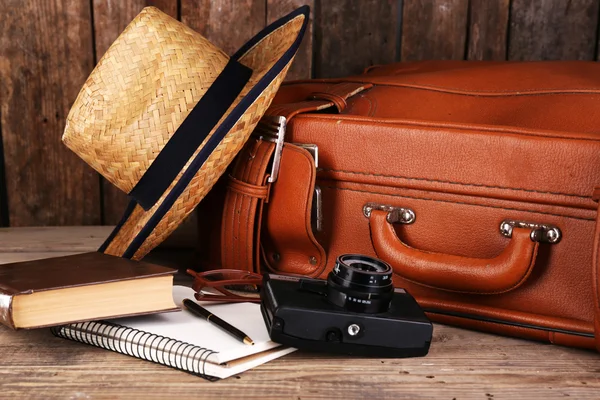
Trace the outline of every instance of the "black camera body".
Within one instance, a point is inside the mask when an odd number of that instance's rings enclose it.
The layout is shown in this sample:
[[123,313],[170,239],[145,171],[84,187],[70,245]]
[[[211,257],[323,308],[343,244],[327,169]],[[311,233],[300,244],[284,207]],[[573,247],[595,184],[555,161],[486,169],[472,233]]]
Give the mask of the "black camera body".
[[261,310],[270,336],[273,341],[300,349],[320,352],[339,353],[357,356],[388,357],[394,358],[424,356],[429,350],[433,328],[431,323],[413,297],[403,289],[394,289],[391,280],[391,267],[380,260],[360,255],[345,255],[338,258],[335,268],[325,280],[270,274],[265,274],[261,294]]

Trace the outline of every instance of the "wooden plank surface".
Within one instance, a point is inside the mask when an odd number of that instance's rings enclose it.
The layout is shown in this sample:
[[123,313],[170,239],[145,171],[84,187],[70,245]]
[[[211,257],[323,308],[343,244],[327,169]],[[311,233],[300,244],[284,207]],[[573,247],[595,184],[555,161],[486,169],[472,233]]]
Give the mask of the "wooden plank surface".
[[[38,227],[4,228],[0,229],[0,254],[14,253],[63,252],[84,252],[97,250],[113,230],[114,226],[71,226],[69,227]],[[191,233],[184,229],[176,229],[160,246],[165,249],[188,249],[194,247],[196,238]],[[187,224],[197,226],[197,221],[191,220]]]
[[0,229],[0,255],[7,253],[28,253],[51,252],[83,252],[96,250],[112,231],[113,226],[74,226],[72,227],[38,227],[16,228],[8,228]]
[[513,0],[511,4],[510,25],[508,49],[508,59],[513,60],[557,60],[562,59],[591,60],[595,59],[599,4],[598,0],[581,0],[577,1],[565,0]]
[[96,251],[112,230],[112,226],[77,226],[73,227],[29,227],[0,229],[0,264],[55,257],[65,256],[83,252]]
[[[0,264],[10,263],[31,260],[65,256],[79,253],[96,251],[113,230],[113,226],[75,226],[71,227],[34,227],[6,228],[0,229]],[[197,242],[197,236],[196,231],[190,231],[198,226],[194,218],[179,229],[175,230],[166,240],[144,257],[144,261],[178,269],[183,273],[177,276],[177,282],[185,282],[189,280],[185,272],[186,268],[198,269],[198,255],[195,249]]]
[[181,20],[187,25],[199,32],[230,55],[234,53],[265,26],[266,18],[266,0],[181,0]]
[[6,187],[9,209],[9,217],[11,226],[39,225],[100,224],[99,180],[96,173],[60,142],[68,111],[93,66],[90,2],[86,0],[39,1],[1,0],[2,19],[0,25],[0,116],[6,173]]
[[436,59],[463,59],[465,55],[467,31],[468,0],[434,0],[430,1],[410,0],[404,0],[403,4],[402,21],[401,60],[406,61]]
[[271,23],[297,8],[303,5],[307,5],[311,7],[310,20],[301,45],[297,53],[293,63],[286,77],[286,80],[305,79],[311,78],[312,70],[313,35],[314,7],[315,0],[267,0],[267,23]]
[[361,73],[367,66],[390,63],[396,61],[398,52],[397,37],[397,28],[399,21],[398,0],[330,0],[321,2],[314,12],[315,26],[315,55],[314,63],[315,77],[319,78],[330,77],[340,77]]
[[[12,331],[0,325],[0,389],[2,398],[156,398],[283,399],[412,399],[423,398],[496,400],[501,399],[558,398],[597,399],[600,392],[600,356],[596,352],[556,346],[476,332],[435,324],[431,350],[426,357],[401,359],[363,358],[296,352],[233,377],[213,383],[180,371],[94,347],[53,337],[48,329]],[[46,252],[57,254],[60,249],[70,248],[84,251],[97,245],[105,227],[39,229],[0,229],[0,263],[8,252],[20,249],[22,255],[35,257]]]
[[600,359],[597,353],[570,349],[507,338],[440,325],[435,325],[433,342],[428,356],[420,358],[396,359],[377,359],[319,355],[297,352],[227,379],[212,383],[183,372],[101,349],[53,337],[48,330],[12,331],[0,326],[0,353],[3,361],[0,370],[1,394],[7,398],[29,398],[43,389],[45,398],[149,398],[290,399],[304,398],[317,399],[482,399],[486,400],[539,398],[544,399],[572,398],[581,399],[597,399],[600,392]]
[[[99,60],[109,47],[137,14],[146,6],[154,6],[173,17],[177,19],[178,7],[177,0],[93,0],[94,26],[95,50],[96,60]],[[101,178],[103,187],[103,219],[102,223],[106,224],[113,225],[118,223],[124,211],[129,200],[126,194],[118,189],[105,179]]]
[[58,251],[50,251],[52,252],[47,252],[25,253],[21,252],[7,253],[2,253],[0,259],[0,264],[4,264],[41,259],[51,258],[58,257],[67,256],[80,253],[81,252],[73,251],[62,252]]
[[467,59],[472,60],[506,60],[508,23],[510,0],[498,0],[494,1],[482,0],[471,0],[469,8],[469,29],[468,50]]

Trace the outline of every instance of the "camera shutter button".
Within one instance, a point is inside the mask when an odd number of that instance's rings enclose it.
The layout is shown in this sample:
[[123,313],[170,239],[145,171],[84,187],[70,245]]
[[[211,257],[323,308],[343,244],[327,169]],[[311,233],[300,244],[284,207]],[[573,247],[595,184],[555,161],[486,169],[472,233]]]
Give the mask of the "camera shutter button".
[[348,326],[348,334],[351,336],[356,336],[360,332],[360,328],[359,325],[355,324],[352,324]]

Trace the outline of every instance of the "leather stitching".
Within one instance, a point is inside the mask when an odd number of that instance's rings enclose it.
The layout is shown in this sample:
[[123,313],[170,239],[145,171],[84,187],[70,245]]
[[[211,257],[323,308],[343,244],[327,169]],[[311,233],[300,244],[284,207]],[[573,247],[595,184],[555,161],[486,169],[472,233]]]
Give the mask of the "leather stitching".
[[[253,237],[248,236],[250,223],[250,218],[244,220],[246,227],[241,228],[242,220],[242,216],[248,217],[252,216],[252,212],[255,201],[255,198],[243,195],[240,195],[239,213],[235,216],[238,222],[238,237],[236,241],[237,259],[239,265],[249,266],[248,259],[248,254],[247,244],[253,242]],[[242,175],[242,182],[250,182],[253,165],[258,162],[259,166],[262,165],[264,158],[264,151],[260,162],[256,159],[256,155],[260,150],[260,142],[257,142],[255,146],[255,157],[249,162],[245,163],[244,169]],[[245,234],[244,241],[240,240],[239,234],[243,228],[245,228]],[[242,211],[245,202],[246,204],[246,212]],[[253,270],[250,268],[244,268],[247,270]]]
[[[238,201],[241,200],[241,196],[237,193],[233,191],[233,206],[231,210],[232,211],[231,220],[231,243],[232,247],[231,252],[231,258],[230,256],[231,262],[229,268],[234,268],[236,260],[238,260],[237,252],[238,244],[238,237],[236,234],[236,222],[238,222],[236,215],[238,215]],[[225,251],[226,255],[229,252]],[[224,245],[225,243],[221,244]]]
[[[239,210],[236,206],[236,212],[234,216],[237,222],[237,232],[238,234],[234,241],[235,245],[235,259],[238,265],[232,265],[232,269],[245,264],[243,264],[243,259],[245,251],[244,245],[247,243],[247,236],[244,237],[245,241],[240,240],[241,224],[242,215],[248,215],[241,212],[244,205],[245,196],[244,196],[236,192],[236,198],[239,198]],[[245,163],[244,168],[241,174],[242,180],[243,182],[247,182],[253,165],[256,161],[256,154],[259,150],[259,146],[256,146],[254,156],[251,161]],[[252,202],[250,201],[247,207],[250,207]],[[247,234],[247,225],[246,228],[246,236]],[[249,208],[246,212],[250,212]]]
[[[242,255],[247,260],[240,260],[246,265],[252,265],[252,259],[248,260],[252,255],[252,252],[254,240],[254,223],[255,215],[257,204],[258,199],[254,197],[246,197],[247,201],[247,207],[246,211],[247,219],[243,222],[245,222],[246,235],[245,246],[240,248]],[[246,269],[251,270],[251,267]]]
[[338,112],[342,112],[346,108],[347,104],[346,99],[342,96],[328,92],[314,92],[309,95],[310,99],[318,100],[322,100],[331,102],[336,108]]
[[[221,262],[224,268],[232,268],[235,258],[235,212],[237,205],[238,193],[227,190],[226,194],[224,210],[224,217],[222,230],[221,247]],[[229,251],[225,251],[224,247],[227,242],[227,236],[231,237],[231,244],[233,248]],[[241,164],[241,157],[235,164],[233,170],[233,174],[234,176],[239,169]],[[241,154],[245,154],[246,149],[243,149]],[[246,168],[245,162],[242,168]],[[232,207],[228,206],[233,203]],[[228,225],[230,229],[226,229]],[[249,159],[252,160],[253,156]]]
[[256,185],[242,182],[230,175],[229,178],[230,181],[228,185],[228,189],[238,193],[249,197],[261,199],[265,199],[268,195],[268,187],[265,185]]
[[[459,123],[438,123],[424,122],[415,120],[397,119],[392,119],[381,117],[377,117],[371,118],[359,115],[351,115],[343,114],[346,121],[351,122],[367,123],[371,124],[375,122],[387,125],[399,125],[411,127],[442,128],[454,129],[478,133],[496,133],[505,134],[505,133],[537,138],[544,138],[566,140],[575,140],[596,142],[600,142],[600,138],[582,137],[573,137],[554,135],[545,132],[533,133],[525,130],[512,128],[500,129],[493,127],[482,125],[477,127],[469,126]],[[334,116],[336,121],[340,119],[340,115],[331,116],[319,114],[306,114],[304,115],[299,115],[300,118],[309,118],[312,120],[322,120],[331,121]]]
[[480,207],[499,209],[510,211],[514,211],[527,212],[536,214],[554,216],[578,220],[589,221],[595,221],[595,218],[590,218],[576,217],[567,215],[551,213],[521,209],[479,204],[470,203],[446,200],[441,200],[422,197],[401,195],[397,195],[379,192],[337,187],[331,186],[322,186],[322,188],[337,190],[341,190],[385,196],[391,197],[412,199],[438,202],[445,203],[456,204]]
[[[289,119],[299,113],[306,113],[320,110],[328,108],[335,105],[339,112],[343,111],[346,107],[346,100],[373,86],[367,83],[363,84],[352,82],[340,82],[342,83],[329,84],[324,90],[310,94],[309,98],[313,95],[318,95],[312,100],[302,100],[297,102],[273,105],[268,109],[268,115],[282,115]],[[326,99],[328,100],[321,100],[321,98]]]
[[[238,262],[240,261],[241,246],[239,234],[240,232],[240,221],[241,209],[243,201],[243,196],[236,192],[233,192],[234,196],[234,202],[232,220],[232,250],[232,262],[229,268],[234,268],[238,265],[242,265]],[[242,179],[245,180],[248,168],[255,160],[255,155],[250,161],[243,164],[243,167],[240,175],[244,178]]]
[[[243,196],[236,192],[233,192],[234,198],[232,221],[232,232],[231,237],[232,247],[231,252],[232,256],[231,258],[232,262],[229,268],[235,268],[237,262],[237,265],[242,265],[239,263],[241,255],[241,242],[239,237],[240,229],[240,223],[241,209],[243,200]],[[247,178],[248,170],[255,160],[255,154],[248,162],[244,163],[240,174],[243,178],[244,182]],[[255,149],[256,152],[259,149]]]
[[[248,217],[246,221],[246,237],[251,239],[246,240],[246,243],[250,245],[244,249],[246,254],[245,255],[248,262],[248,258],[250,262],[246,265],[252,265],[254,244],[254,232],[255,220],[258,203],[258,199],[251,197],[248,199],[250,199],[246,213]],[[265,163],[265,159],[269,153],[268,151],[264,151],[260,161],[259,166],[258,177],[262,176],[262,167]],[[252,270],[250,267],[248,270]]]
[[518,282],[517,281],[514,285],[507,289],[500,291],[485,293],[486,294],[498,294],[507,292],[515,289],[521,286],[530,275],[534,266],[536,261],[539,248],[539,244],[540,243],[536,242],[530,257],[529,266],[525,273]]
[[[383,76],[367,76],[363,78],[347,79],[343,81],[332,79],[324,79],[302,80],[291,82],[284,82],[282,86],[298,84],[324,84],[329,83],[332,85],[344,83],[352,83],[386,87],[397,87],[441,92],[445,92],[462,95],[471,95],[480,96],[488,93],[496,97],[507,96],[522,96],[545,95],[568,94],[595,94],[600,93],[600,89],[596,88],[588,88],[584,87],[575,89],[541,88],[517,90],[509,91],[505,89],[492,90],[494,89],[482,90],[458,88],[444,86],[428,85],[424,85],[405,83],[380,82],[376,79]],[[399,76],[399,73],[394,74]]]
[[499,97],[504,96],[522,96],[545,95],[570,94],[595,94],[600,93],[599,88],[562,89],[552,88],[542,88],[519,90],[508,90],[504,89],[492,90],[493,89],[484,90],[468,89],[468,90],[457,88],[432,85],[404,84],[400,83],[396,84],[385,84],[375,83],[379,86],[404,87],[413,89],[426,90],[440,92],[445,92],[463,95],[483,95],[488,94]]
[[590,199],[590,196],[586,196],[568,193],[544,191],[540,191],[529,189],[487,185],[481,184],[467,183],[443,180],[410,177],[398,175],[382,174],[345,170],[339,170],[323,168],[318,168],[319,171],[327,172],[342,173],[374,177],[395,178],[403,179],[413,181],[418,181],[449,184],[458,185],[468,187],[477,187],[493,189],[499,189],[532,193],[556,195],[559,195],[584,199]]
[[[521,96],[544,95],[569,94],[595,94],[600,93],[600,89],[596,88],[585,88],[585,87],[573,89],[545,88],[525,89],[519,90],[517,89],[513,90],[499,89],[495,90],[491,89],[484,90],[468,89],[433,85],[428,84],[380,82],[375,79],[369,82],[368,80],[375,77],[367,77],[367,80],[363,79],[348,79],[342,82],[353,83],[357,83],[372,84],[373,86],[396,87],[452,93],[462,95],[473,95],[480,96],[488,93],[492,96]],[[394,75],[400,75],[398,73]]]

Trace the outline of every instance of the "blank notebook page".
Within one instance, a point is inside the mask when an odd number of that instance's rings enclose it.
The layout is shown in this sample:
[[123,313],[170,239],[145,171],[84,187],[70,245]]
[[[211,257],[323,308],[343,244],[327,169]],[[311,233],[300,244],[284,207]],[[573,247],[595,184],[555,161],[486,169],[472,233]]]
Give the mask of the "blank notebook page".
[[111,322],[202,347],[217,352],[209,356],[208,361],[219,364],[254,354],[280,346],[280,345],[270,340],[260,309],[260,305],[253,303],[232,303],[222,304],[206,302],[197,302],[201,305],[225,321],[244,332],[254,341],[255,345],[248,345],[243,343],[213,324],[192,314],[183,308],[182,299],[187,298],[195,301],[193,289],[182,286],[173,286],[173,294],[175,303],[183,311],[109,320]]

